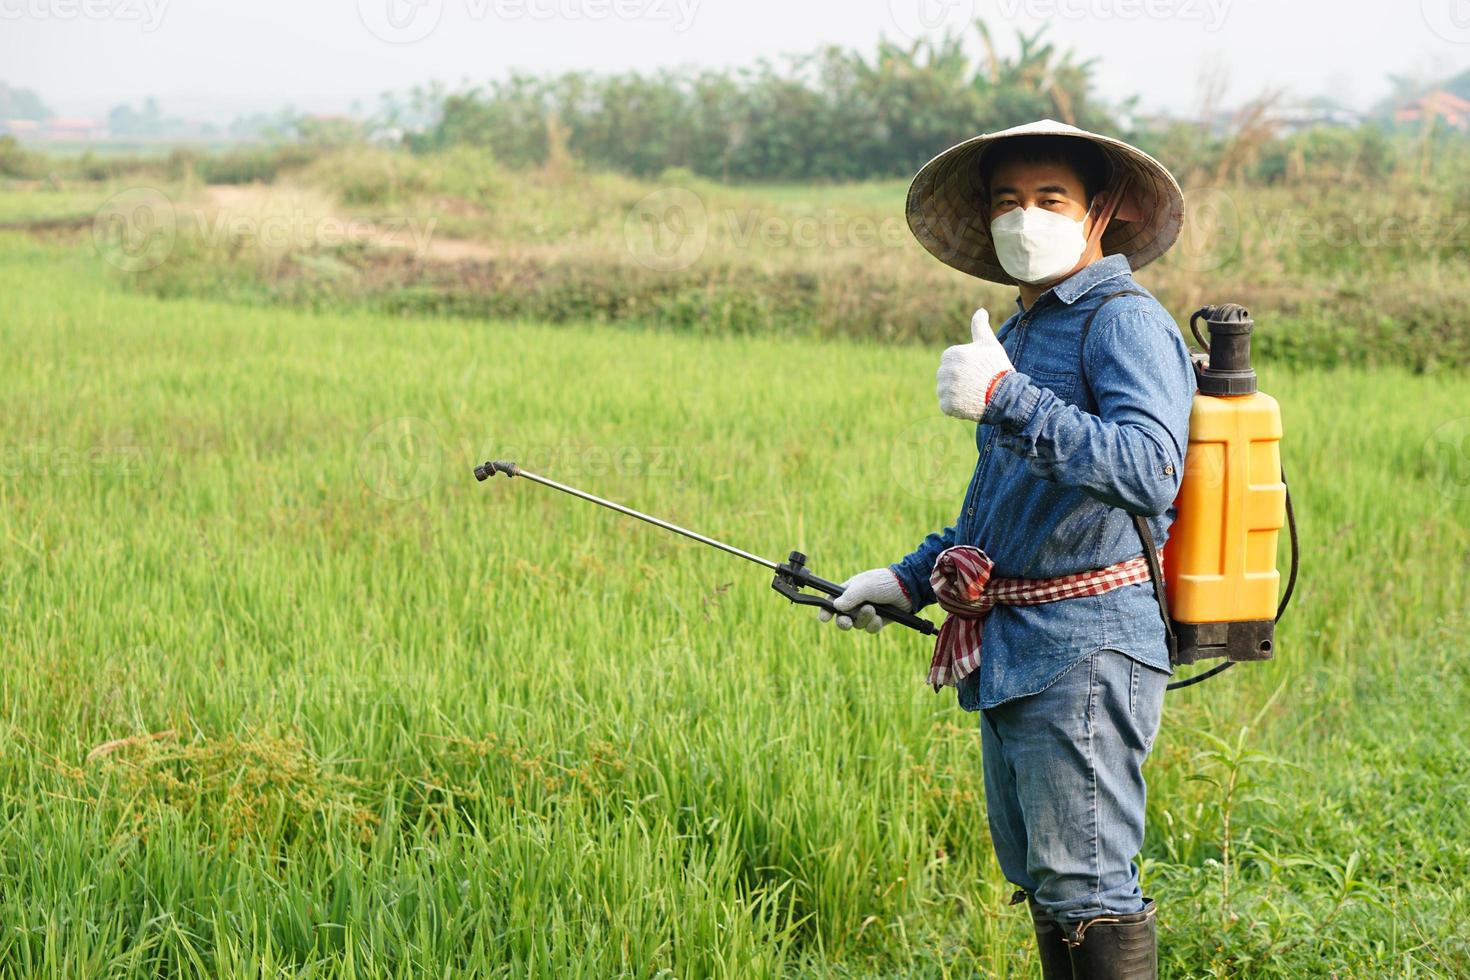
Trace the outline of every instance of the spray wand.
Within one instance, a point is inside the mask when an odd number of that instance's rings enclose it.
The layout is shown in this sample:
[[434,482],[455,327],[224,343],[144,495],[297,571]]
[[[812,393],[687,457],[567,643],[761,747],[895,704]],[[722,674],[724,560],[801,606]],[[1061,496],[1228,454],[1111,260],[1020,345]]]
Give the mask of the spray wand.
[[[626,515],[723,551],[773,571],[772,588],[793,603],[818,607],[839,614],[831,599],[842,595],[843,587],[814,575],[806,566],[806,556],[798,551],[791,551],[786,562],[778,563],[652,516],[522,469],[516,463],[507,461],[489,461],[473,470],[478,481],[484,481],[499,472],[509,477],[521,477]],[[884,619],[928,635],[938,634],[938,628],[931,622],[892,605],[874,604],[875,612]],[[803,589],[814,589],[818,595]]]

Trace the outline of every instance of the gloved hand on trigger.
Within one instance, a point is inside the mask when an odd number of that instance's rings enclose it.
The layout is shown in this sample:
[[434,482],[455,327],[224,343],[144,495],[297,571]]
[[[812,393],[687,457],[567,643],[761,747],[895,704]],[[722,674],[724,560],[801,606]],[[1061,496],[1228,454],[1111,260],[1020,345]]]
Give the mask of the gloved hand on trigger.
[[[838,629],[849,630],[856,626],[871,633],[876,633],[890,622],[877,615],[874,604],[892,605],[910,611],[910,603],[894,573],[887,567],[862,572],[843,583],[843,593],[832,601],[839,612],[835,618]],[[828,609],[819,609],[819,620],[826,622],[834,618]]]
[[949,347],[944,351],[937,374],[937,394],[941,410],[952,417],[979,421],[996,384],[1002,375],[1015,370],[1003,347],[990,329],[988,313],[983,307],[975,312],[971,325],[973,342]]

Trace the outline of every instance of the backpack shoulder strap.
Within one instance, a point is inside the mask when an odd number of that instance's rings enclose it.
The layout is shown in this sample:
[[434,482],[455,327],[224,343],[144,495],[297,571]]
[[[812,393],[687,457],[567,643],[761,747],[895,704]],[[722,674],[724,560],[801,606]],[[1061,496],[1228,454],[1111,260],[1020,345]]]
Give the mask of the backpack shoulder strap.
[[1177,663],[1178,649],[1178,641],[1171,616],[1169,612],[1165,582],[1156,552],[1156,548],[1147,518],[1139,515],[1131,515],[1149,568],[1150,576],[1166,634],[1166,643],[1171,664]]
[[[1178,641],[1171,616],[1169,612],[1164,578],[1147,518],[1140,515],[1130,515],[1139,537],[1165,630],[1167,647],[1171,664],[1177,663]],[[1094,320],[1105,305],[1114,299],[1127,295],[1140,296],[1146,295],[1138,290],[1120,290],[1105,296],[1089,314],[1083,324],[1079,352],[1079,374],[1085,386],[1088,382],[1085,367],[1085,344]]]
[[1092,325],[1104,306],[1114,299],[1125,296],[1145,296],[1143,292],[1133,289],[1115,291],[1105,296],[1101,300],[1088,315],[1082,326],[1079,349],[1079,374],[1086,385],[1085,356],[1085,345]]

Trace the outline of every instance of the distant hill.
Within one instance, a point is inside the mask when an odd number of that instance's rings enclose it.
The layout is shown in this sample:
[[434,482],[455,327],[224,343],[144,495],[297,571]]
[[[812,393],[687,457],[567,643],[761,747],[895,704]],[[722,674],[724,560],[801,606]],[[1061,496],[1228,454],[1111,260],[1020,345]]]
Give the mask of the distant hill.
[[1467,70],[1443,82],[1439,87],[1448,92],[1461,98],[1470,99],[1470,69]]
[[54,114],[50,108],[46,106],[35,92],[28,89],[13,87],[0,81],[0,119],[13,119],[43,121],[53,118]]

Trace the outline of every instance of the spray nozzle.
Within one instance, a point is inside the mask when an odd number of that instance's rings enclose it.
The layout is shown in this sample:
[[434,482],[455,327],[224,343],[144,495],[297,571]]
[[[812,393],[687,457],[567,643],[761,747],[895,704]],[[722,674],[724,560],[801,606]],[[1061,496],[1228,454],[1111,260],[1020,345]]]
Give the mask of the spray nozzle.
[[488,461],[474,469],[474,474],[477,480],[482,482],[497,473],[503,473],[509,477],[515,477],[521,472],[515,462],[503,461]]

